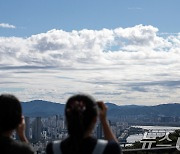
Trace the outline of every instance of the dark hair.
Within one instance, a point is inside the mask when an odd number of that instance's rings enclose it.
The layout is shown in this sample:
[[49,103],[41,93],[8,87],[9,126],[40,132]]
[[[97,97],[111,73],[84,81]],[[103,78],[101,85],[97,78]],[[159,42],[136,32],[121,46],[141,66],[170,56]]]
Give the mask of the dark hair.
[[3,132],[14,130],[21,122],[22,110],[20,102],[14,95],[8,94],[3,94],[1,95],[0,96],[0,133],[5,133]]
[[[97,115],[98,110],[97,109],[97,104],[94,99],[91,96],[83,94],[77,94],[79,95],[75,95],[69,98],[66,104],[65,111],[66,120],[67,124],[68,132],[71,139],[74,140],[76,145],[80,143],[84,135],[90,127],[93,121],[93,120]],[[77,146],[76,147],[77,149]]]

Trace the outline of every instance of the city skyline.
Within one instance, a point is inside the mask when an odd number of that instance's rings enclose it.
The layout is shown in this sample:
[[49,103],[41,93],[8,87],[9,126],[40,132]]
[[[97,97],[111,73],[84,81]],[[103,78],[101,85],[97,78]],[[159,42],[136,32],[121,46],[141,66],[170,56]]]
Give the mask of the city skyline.
[[89,2],[81,1],[76,2],[66,1],[34,1],[25,2],[21,0],[17,1],[1,0],[0,6],[0,93],[12,93],[18,96],[21,101],[40,100],[54,101],[61,103],[65,103],[68,97],[74,94],[81,92],[91,94],[98,100],[102,100],[120,105],[132,104],[145,105],[151,105],[178,102],[180,102],[180,60],[180,21],[176,19],[180,11],[178,7],[180,3],[178,0],[170,1],[154,0],[145,2],[141,0],[129,1],[93,1]]

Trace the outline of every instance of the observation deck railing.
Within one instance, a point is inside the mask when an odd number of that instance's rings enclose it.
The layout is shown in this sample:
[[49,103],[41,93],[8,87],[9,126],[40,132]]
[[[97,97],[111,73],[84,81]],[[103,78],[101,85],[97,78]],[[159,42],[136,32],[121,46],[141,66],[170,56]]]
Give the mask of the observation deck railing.
[[176,154],[180,154],[180,151],[177,150],[176,146],[172,146],[170,147],[156,147],[148,149],[149,148],[144,149],[138,148],[140,149],[126,149],[122,148],[123,154],[171,154],[176,151]]

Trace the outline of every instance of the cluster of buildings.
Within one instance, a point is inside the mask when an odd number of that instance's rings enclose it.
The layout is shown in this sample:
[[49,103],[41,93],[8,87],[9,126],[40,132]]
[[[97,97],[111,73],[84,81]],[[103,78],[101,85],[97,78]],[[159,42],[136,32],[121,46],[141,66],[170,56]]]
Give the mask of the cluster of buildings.
[[[36,118],[29,117],[25,117],[26,128],[25,133],[27,138],[31,144],[34,148],[37,154],[41,154],[45,153],[45,149],[48,143],[55,140],[61,140],[65,139],[68,135],[68,133],[64,116],[60,115],[54,115],[56,116],[45,117],[47,118],[41,117],[34,117]],[[133,132],[133,131],[128,129],[132,128],[128,126],[132,125],[132,119],[134,123],[140,124],[145,124],[148,122],[153,124],[156,123],[164,123],[168,124],[170,122],[178,123],[180,120],[179,118],[173,117],[157,116],[156,118],[148,117],[143,116],[145,117],[138,116],[131,117],[125,116],[127,117],[121,117],[117,120],[111,121],[109,119],[109,124],[113,132],[119,140],[121,142],[125,140],[129,134]],[[99,139],[103,139],[104,137],[102,126],[100,122],[97,122],[97,123],[92,135],[97,138]],[[13,137],[17,139],[17,137],[15,133]],[[118,122],[113,122],[116,121]]]
[[131,125],[162,125],[179,126],[180,124],[180,117],[175,116],[171,116],[157,115],[156,116],[152,115],[147,115],[149,116],[143,115],[122,115],[117,118],[119,119],[113,119],[116,121],[123,122],[127,122]]
[[[28,139],[36,151],[36,152],[40,154],[45,153],[45,149],[48,142],[56,140],[61,140],[65,139],[68,135],[67,129],[64,116],[58,115],[54,115],[56,116],[53,116],[45,118],[39,117],[33,118],[29,117],[25,117],[26,129],[25,131],[27,139]],[[126,129],[128,126],[128,124],[124,122],[122,123],[117,122],[113,122],[109,120],[109,124],[114,134],[118,137],[120,136],[122,130]],[[94,130],[92,135],[98,138],[104,138],[101,122],[98,122]],[[13,136],[16,138],[16,135]]]

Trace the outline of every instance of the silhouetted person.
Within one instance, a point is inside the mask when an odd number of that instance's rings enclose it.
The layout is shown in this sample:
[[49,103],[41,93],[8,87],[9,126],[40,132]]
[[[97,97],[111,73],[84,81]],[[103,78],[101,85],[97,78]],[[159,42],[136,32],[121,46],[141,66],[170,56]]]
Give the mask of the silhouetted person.
[[[118,143],[116,138],[113,134],[110,128],[106,118],[106,114],[107,108],[103,102],[95,102],[95,100],[91,97],[87,95],[81,94],[77,95],[75,95],[69,98],[66,104],[65,109],[65,115],[68,131],[69,136],[64,140],[61,142],[55,141],[51,143],[49,143],[46,149],[47,154],[61,154],[59,153],[66,154],[119,154],[121,153],[121,149]],[[102,127],[104,132],[105,140],[100,140],[93,137],[92,138],[92,133],[97,121],[98,116],[100,120],[102,125]]]
[[[28,144],[27,145],[28,141],[26,138],[25,133],[25,125],[24,118],[22,115],[22,110],[21,105],[19,101],[15,96],[8,94],[4,94],[0,95],[0,153],[3,154],[34,154],[34,152]],[[11,138],[12,134],[14,130],[15,130],[21,141],[16,141]]]

